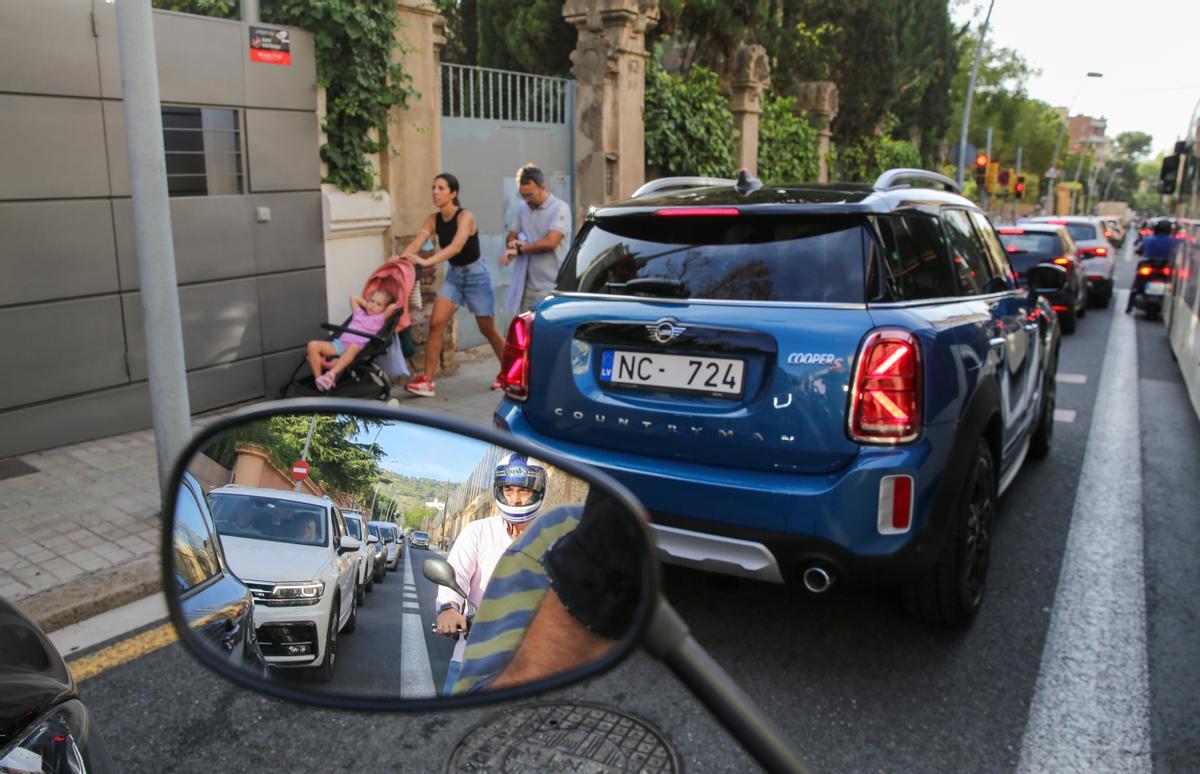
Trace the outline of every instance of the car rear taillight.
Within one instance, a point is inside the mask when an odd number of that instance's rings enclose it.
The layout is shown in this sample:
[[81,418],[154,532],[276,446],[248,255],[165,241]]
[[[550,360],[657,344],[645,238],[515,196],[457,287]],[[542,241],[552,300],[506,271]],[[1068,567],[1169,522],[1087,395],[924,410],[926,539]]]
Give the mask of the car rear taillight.
[[1071,262],[1069,258],[1065,256],[1060,256],[1060,257],[1053,259],[1053,264],[1061,266],[1070,266]]
[[530,310],[514,317],[510,324],[505,344],[500,374],[501,387],[506,394],[513,399],[522,401],[527,400],[529,391],[530,351],[532,326],[534,315]]
[[851,439],[858,442],[878,444],[896,444],[915,440],[920,434],[922,405],[920,349],[916,337],[906,331],[896,330],[881,330],[870,334],[864,341],[856,361],[848,417],[848,429]]
[[907,532],[911,527],[911,520],[913,505],[913,478],[907,475],[891,475],[882,478],[880,484],[877,515],[877,529],[880,534],[899,534]]
[[1152,267],[1148,266],[1143,266],[1137,269],[1139,275],[1143,276],[1147,276],[1152,275],[1153,271]]
[[1103,256],[1106,256],[1108,252],[1107,248],[1103,247],[1099,247],[1095,248],[1080,248],[1080,253],[1082,257],[1087,258]]
[[687,208],[680,207],[674,208],[659,209],[653,213],[657,216],[690,217],[735,217],[740,215],[740,210],[733,208],[703,207],[701,208]]
[[1002,228],[998,230],[1000,234],[1009,235],[1021,235],[1025,233],[1025,230],[1022,228]]

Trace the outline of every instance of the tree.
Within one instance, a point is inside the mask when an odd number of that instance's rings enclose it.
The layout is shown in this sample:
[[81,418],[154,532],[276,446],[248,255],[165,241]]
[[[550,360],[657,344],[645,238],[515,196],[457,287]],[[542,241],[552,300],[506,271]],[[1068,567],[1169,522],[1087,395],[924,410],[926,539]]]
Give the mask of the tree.
[[570,54],[577,44],[577,30],[562,17],[562,0],[476,0],[477,35],[477,62],[480,66],[518,71],[535,74],[569,77],[571,68]]
[[[353,439],[381,425],[379,421],[348,415],[318,414],[308,457],[310,464],[309,477],[330,491],[360,497],[369,492],[372,484],[380,479],[382,472],[379,463],[385,453],[379,445],[357,443]],[[236,461],[238,445],[248,443],[258,445],[266,450],[277,467],[288,471],[294,461],[301,459],[312,417],[305,415],[283,415],[239,425],[223,433],[203,452],[225,467],[231,468]]]
[[672,75],[663,70],[656,57],[647,66],[644,115],[646,162],[655,172],[654,176],[689,175],[728,176],[734,168],[733,143],[737,136],[728,100],[720,94],[716,74],[704,66],[696,66],[685,76]]
[[438,10],[446,20],[445,43],[440,54],[441,61],[455,64],[476,65],[479,40],[478,31],[477,0],[435,0]]

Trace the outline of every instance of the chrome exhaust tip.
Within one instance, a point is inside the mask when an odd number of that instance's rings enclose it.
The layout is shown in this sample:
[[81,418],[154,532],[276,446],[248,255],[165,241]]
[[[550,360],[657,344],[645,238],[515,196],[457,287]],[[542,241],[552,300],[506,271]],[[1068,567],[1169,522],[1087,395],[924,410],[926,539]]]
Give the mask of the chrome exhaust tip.
[[810,593],[819,594],[826,592],[833,585],[835,578],[831,572],[818,565],[812,565],[805,570],[802,576],[804,586]]

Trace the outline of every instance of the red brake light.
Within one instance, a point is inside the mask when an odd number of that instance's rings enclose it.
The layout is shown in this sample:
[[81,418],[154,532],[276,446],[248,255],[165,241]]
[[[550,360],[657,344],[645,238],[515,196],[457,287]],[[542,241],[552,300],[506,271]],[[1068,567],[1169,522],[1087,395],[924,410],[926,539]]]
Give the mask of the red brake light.
[[1138,231],[1141,236],[1147,236],[1153,233],[1150,229],[1142,229]]
[[1051,219],[1046,221],[1047,223],[1059,225],[1067,225],[1067,221],[1060,219]]
[[907,331],[883,330],[870,334],[863,344],[856,362],[849,412],[849,433],[852,440],[869,443],[894,444],[915,440],[920,433],[922,400],[921,389],[920,349],[917,339]]
[[1025,230],[1021,228],[1002,228],[998,230],[1000,234],[1012,234],[1017,235],[1024,234]]
[[672,208],[656,210],[654,214],[660,216],[701,217],[735,217],[741,214],[737,208],[722,208],[710,207],[708,208]]
[[1150,266],[1142,266],[1137,270],[1139,275],[1145,276],[1149,276],[1153,271]]
[[1162,266],[1161,271],[1164,277],[1170,277],[1171,273],[1171,268],[1168,266]]
[[532,323],[534,318],[533,312],[527,311],[513,318],[506,338],[500,376],[502,388],[509,397],[522,401],[527,400],[529,389],[530,352]]
[[1057,265],[1064,266],[1069,266],[1071,262],[1070,259],[1065,256],[1060,256],[1060,257],[1053,259],[1053,263]]
[[1090,251],[1095,255],[1102,256],[1107,255],[1108,251],[1106,247],[1099,247]]

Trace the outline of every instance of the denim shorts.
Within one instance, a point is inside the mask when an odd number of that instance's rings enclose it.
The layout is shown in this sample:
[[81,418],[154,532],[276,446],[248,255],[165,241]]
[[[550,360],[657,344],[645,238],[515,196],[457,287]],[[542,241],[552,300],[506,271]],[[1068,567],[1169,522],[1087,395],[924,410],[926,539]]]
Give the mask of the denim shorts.
[[495,307],[495,295],[486,261],[481,258],[468,265],[460,267],[448,265],[444,283],[437,296],[450,300],[456,306],[466,305],[473,315],[481,317],[494,317]]

